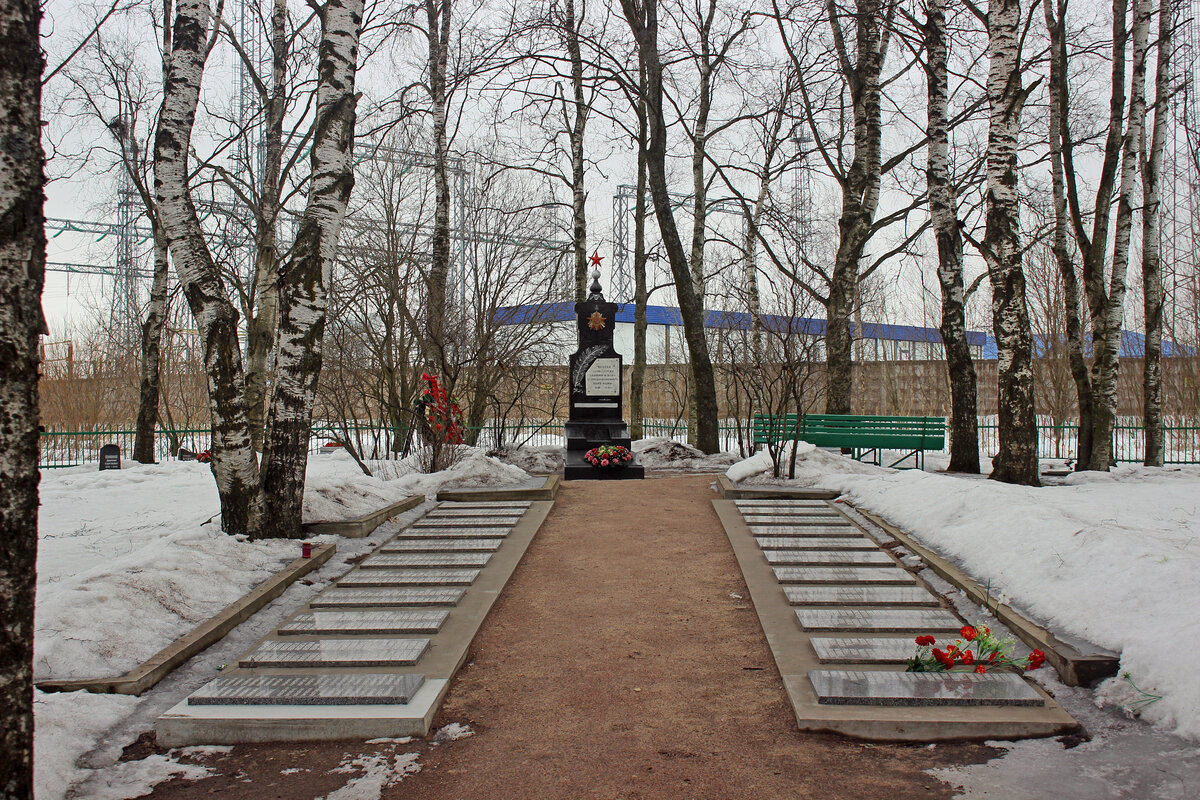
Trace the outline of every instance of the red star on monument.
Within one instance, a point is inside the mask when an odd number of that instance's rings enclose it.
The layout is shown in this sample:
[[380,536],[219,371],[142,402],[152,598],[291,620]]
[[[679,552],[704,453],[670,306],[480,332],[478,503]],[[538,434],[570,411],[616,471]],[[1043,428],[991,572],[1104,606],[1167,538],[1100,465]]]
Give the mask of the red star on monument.
[[590,263],[595,267],[599,267],[602,257],[598,255],[598,250],[590,257]]

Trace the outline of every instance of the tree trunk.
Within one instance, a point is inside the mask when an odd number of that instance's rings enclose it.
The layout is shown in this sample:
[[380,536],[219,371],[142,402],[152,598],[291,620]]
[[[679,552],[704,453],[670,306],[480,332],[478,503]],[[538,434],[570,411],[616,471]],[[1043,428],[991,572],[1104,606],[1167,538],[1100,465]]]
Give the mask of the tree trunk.
[[1031,335],[1021,254],[1017,161],[1020,118],[1027,92],[1022,86],[1019,28],[1021,20],[1020,0],[999,0],[988,7],[988,46],[989,68],[987,91],[990,112],[987,156],[986,231],[982,249],[986,261],[993,294],[992,315],[999,356],[998,381],[999,452],[994,459],[990,478],[1003,482],[1039,486],[1036,421],[1033,385]]
[[[644,384],[647,358],[646,343],[648,326],[647,315],[648,291],[646,268],[645,232],[646,212],[647,172],[645,153],[647,130],[645,112],[643,107],[639,109],[638,138],[638,151],[635,206],[633,272],[635,285],[634,342],[634,359],[630,381],[630,424],[631,438],[635,440],[644,438],[643,419]],[[640,88],[639,97],[644,96],[645,88],[644,70],[640,70]]]
[[[574,259],[575,302],[583,302],[587,295],[587,236],[585,206],[586,200],[584,165],[584,137],[589,108],[584,97],[583,68],[579,36],[579,27],[581,20],[577,20],[574,0],[565,0],[564,9],[563,33],[571,67],[572,109],[567,119],[571,161],[572,211],[572,223]],[[615,302],[620,302],[622,298],[609,298]]]
[[935,231],[938,250],[938,273],[942,302],[941,333],[945,350],[951,392],[950,455],[949,471],[978,474],[980,469],[977,423],[977,379],[966,334],[963,270],[963,242],[957,215],[957,199],[950,172],[950,158],[948,136],[948,80],[947,65],[948,49],[945,33],[946,0],[928,0],[925,34],[928,107],[928,166],[927,177],[931,220]]
[[1076,389],[1079,417],[1079,428],[1076,456],[1076,470],[1086,469],[1092,451],[1092,390],[1083,341],[1083,312],[1080,286],[1067,237],[1068,218],[1063,156],[1065,121],[1069,103],[1067,89],[1067,55],[1065,35],[1066,0],[1059,0],[1056,15],[1050,0],[1042,0],[1050,42],[1049,120],[1048,131],[1054,211],[1054,229],[1052,247],[1063,289],[1066,345],[1070,370]]
[[228,533],[256,536],[261,519],[258,466],[250,435],[245,402],[245,391],[238,340],[238,317],[205,242],[188,186],[188,149],[194,123],[204,65],[208,53],[206,39],[212,19],[207,0],[181,0],[177,3],[169,67],[154,148],[156,202],[161,223],[168,237],[170,253],[184,293],[199,330],[209,392],[212,427],[212,468],[220,497],[223,529]]
[[1171,55],[1173,44],[1174,9],[1173,0],[1160,0],[1158,33],[1153,133],[1148,149],[1148,157],[1143,163],[1143,246],[1142,269],[1145,327],[1144,373],[1143,388],[1145,445],[1144,462],[1146,466],[1164,466],[1164,439],[1162,367],[1163,289],[1160,243],[1160,184],[1169,110]]
[[141,374],[139,390],[139,404],[133,452],[133,458],[140,463],[149,464],[155,462],[155,447],[156,431],[159,415],[160,389],[160,354],[162,334],[166,318],[167,306],[169,262],[166,234],[157,223],[152,223],[154,239],[154,271],[146,319],[142,326],[141,337]]
[[0,139],[5,143],[0,165],[0,319],[0,709],[0,798],[11,800],[33,798],[33,658],[38,510],[38,335],[46,331],[41,309],[46,244],[43,213],[44,158],[41,143],[41,76],[44,64],[39,37],[41,6],[32,0],[6,0],[0,13],[0,94],[6,111],[0,121]]
[[1149,0],[1134,0],[1133,58],[1128,117],[1121,155],[1121,172],[1111,271],[1105,303],[1093,306],[1094,356],[1092,368],[1094,438],[1089,469],[1107,471],[1115,459],[1113,438],[1117,420],[1117,390],[1123,314],[1133,215],[1133,199],[1145,118],[1145,83],[1148,35],[1151,12]]
[[282,279],[276,376],[263,459],[264,535],[300,539],[307,456],[314,398],[322,363],[322,348],[329,287],[341,227],[354,183],[352,156],[355,122],[355,78],[364,0],[327,0],[320,12],[322,32],[318,55],[317,109],[311,151],[311,177],[308,197],[291,261]]
[[450,220],[449,153],[447,133],[447,65],[453,0],[424,0],[427,20],[428,60],[428,86],[432,107],[434,154],[435,213],[432,240],[432,261],[428,271],[425,317],[426,334],[424,356],[427,367],[442,376],[444,382],[449,383],[447,374],[448,358],[445,326],[448,309],[447,293],[450,261]]
[[634,0],[621,0],[623,13],[637,42],[640,59],[646,70],[646,103],[648,128],[646,152],[648,181],[662,240],[673,275],[696,388],[697,437],[694,445],[707,454],[719,451],[715,378],[705,335],[702,305],[695,292],[687,258],[672,212],[666,172],[666,141],[667,129],[663,106],[662,69],[658,48],[657,0],[647,0],[639,7]]
[[844,79],[848,85],[853,111],[853,157],[849,168],[841,180],[842,200],[838,243],[827,306],[826,341],[827,381],[826,414],[850,414],[852,409],[853,363],[851,320],[854,310],[860,264],[865,247],[873,232],[872,227],[878,205],[882,172],[882,127],[880,79],[886,56],[888,33],[896,5],[890,0],[856,0],[854,19],[856,46],[852,65],[834,3],[828,3],[828,18],[834,38]]
[[279,257],[277,244],[283,148],[282,144],[284,115],[286,106],[286,69],[288,50],[286,31],[287,11],[286,0],[275,0],[271,26],[272,38],[272,74],[271,95],[266,98],[265,161],[255,232],[255,283],[253,291],[254,315],[247,325],[247,350],[246,379],[248,412],[255,449],[262,450],[271,352],[275,342],[279,303]]

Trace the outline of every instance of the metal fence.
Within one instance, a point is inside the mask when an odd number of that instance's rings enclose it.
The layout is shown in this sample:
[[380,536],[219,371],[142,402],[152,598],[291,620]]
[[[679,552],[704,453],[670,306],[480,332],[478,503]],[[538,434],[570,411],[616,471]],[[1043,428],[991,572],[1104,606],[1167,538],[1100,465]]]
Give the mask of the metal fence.
[[[68,467],[99,460],[100,447],[116,443],[126,459],[132,455],[135,432],[131,430],[98,428],[43,431],[40,435],[40,467],[46,469]],[[406,433],[378,423],[362,422],[348,425],[314,424],[310,441],[310,453],[318,451],[325,442],[351,437],[356,448],[367,458],[387,458],[401,449]],[[514,423],[492,422],[477,429],[477,444],[489,448],[504,446],[565,446],[562,419]],[[1200,464],[1200,425],[1171,424],[1165,427],[1165,462],[1172,464]],[[181,447],[193,452],[201,452],[210,448],[211,431],[207,429],[158,430],[156,434],[155,453],[158,461],[175,459]],[[1075,457],[1078,428],[1073,424],[1057,425],[1048,422],[1037,425],[1039,457],[1046,459],[1069,459]],[[1114,451],[1118,462],[1137,463],[1143,461],[1145,437],[1142,425],[1121,423],[1114,432]],[[753,449],[751,421],[723,420],[718,427],[721,449],[747,455]],[[685,420],[646,420],[643,424],[643,436],[686,440],[687,424]],[[979,433],[981,452],[989,458],[999,450],[998,426],[993,419],[980,420]]]

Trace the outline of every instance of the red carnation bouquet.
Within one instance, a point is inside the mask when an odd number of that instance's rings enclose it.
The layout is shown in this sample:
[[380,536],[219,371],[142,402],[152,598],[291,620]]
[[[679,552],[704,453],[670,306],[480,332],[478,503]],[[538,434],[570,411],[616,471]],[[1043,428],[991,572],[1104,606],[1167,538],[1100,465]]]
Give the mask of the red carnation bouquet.
[[915,637],[916,652],[907,662],[907,672],[935,672],[966,671],[983,674],[993,669],[1009,668],[1021,671],[1036,669],[1044,664],[1046,658],[1043,650],[1035,649],[1025,658],[1013,659],[1010,654],[1015,641],[1012,637],[1001,638],[993,635],[988,627],[965,625],[960,630],[961,637],[944,649],[935,647],[936,639],[931,634]]
[[419,403],[421,411],[429,430],[435,439],[446,444],[461,444],[464,440],[465,427],[462,412],[456,398],[451,395],[441,386],[437,377],[423,372],[421,378],[426,384],[420,397]]
[[627,448],[617,445],[602,445],[587,451],[583,457],[596,468],[606,469],[623,468],[633,461],[634,456]]

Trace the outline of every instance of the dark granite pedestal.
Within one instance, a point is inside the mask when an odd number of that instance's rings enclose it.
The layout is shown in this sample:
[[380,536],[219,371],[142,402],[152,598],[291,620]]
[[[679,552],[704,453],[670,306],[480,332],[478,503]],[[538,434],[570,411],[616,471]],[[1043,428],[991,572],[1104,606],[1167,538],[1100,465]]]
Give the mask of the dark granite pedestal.
[[[607,302],[600,291],[599,270],[595,269],[588,299],[575,305],[579,347],[570,357],[569,418],[564,427],[567,444],[564,456],[564,480],[616,480],[645,478],[645,469],[636,459],[622,468],[595,467],[583,458],[588,450],[604,445],[621,446],[632,451],[630,435],[622,414],[623,359],[612,347],[617,304]],[[593,256],[592,263],[598,267],[599,257]]]

